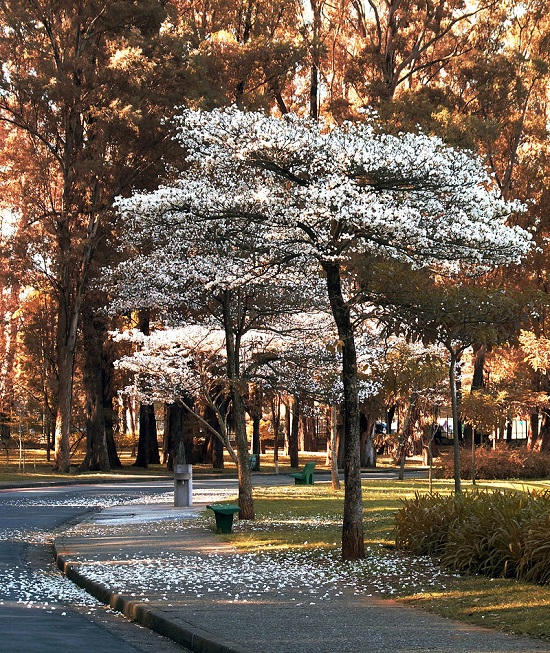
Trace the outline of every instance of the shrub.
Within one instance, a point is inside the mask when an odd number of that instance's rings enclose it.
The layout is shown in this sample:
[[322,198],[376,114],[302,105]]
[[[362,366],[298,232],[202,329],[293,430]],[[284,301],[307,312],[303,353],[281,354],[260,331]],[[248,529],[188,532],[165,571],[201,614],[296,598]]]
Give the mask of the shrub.
[[542,584],[550,584],[550,492],[539,493],[535,492],[527,493],[497,491],[493,492],[465,493],[457,496],[423,495],[416,494],[414,498],[402,501],[403,505],[396,515],[395,528],[397,548],[419,555],[436,555],[444,567],[463,573],[475,573],[495,577],[515,578]]
[[[515,449],[504,444],[494,449],[482,447],[476,449],[476,478],[501,480],[513,478],[520,479],[537,479],[550,477],[550,455],[537,452],[530,451],[525,448]],[[434,476],[440,478],[453,478],[453,460],[452,455],[444,454],[434,469]],[[472,465],[471,451],[464,448],[461,452],[461,479],[471,479]]]

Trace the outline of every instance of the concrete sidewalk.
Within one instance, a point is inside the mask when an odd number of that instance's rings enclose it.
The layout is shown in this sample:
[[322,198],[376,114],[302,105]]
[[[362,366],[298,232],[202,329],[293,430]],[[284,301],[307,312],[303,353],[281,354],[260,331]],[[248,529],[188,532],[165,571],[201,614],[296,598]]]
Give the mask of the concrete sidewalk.
[[352,563],[343,571],[332,561],[309,563],[306,557],[285,552],[241,554],[212,532],[213,514],[203,514],[204,505],[176,509],[166,504],[121,506],[108,508],[69,530],[55,541],[58,565],[74,581],[102,601],[140,623],[199,653],[376,653],[420,651],[478,653],[532,653],[550,650],[550,644],[452,621],[398,604],[354,584]]

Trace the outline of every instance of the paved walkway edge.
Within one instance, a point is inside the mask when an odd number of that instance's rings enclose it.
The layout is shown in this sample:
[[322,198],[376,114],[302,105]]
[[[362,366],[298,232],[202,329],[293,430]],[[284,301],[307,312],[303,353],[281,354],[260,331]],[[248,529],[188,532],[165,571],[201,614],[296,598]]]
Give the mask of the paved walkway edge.
[[132,620],[148,628],[197,653],[260,653],[243,647],[238,644],[228,641],[223,641],[215,635],[192,624],[177,618],[170,619],[160,611],[152,609],[145,603],[133,600],[113,592],[107,587],[101,583],[88,579],[79,573],[76,564],[69,561],[64,554],[59,552],[64,546],[61,540],[55,540],[54,545],[54,552],[56,564],[66,577],[98,600]]

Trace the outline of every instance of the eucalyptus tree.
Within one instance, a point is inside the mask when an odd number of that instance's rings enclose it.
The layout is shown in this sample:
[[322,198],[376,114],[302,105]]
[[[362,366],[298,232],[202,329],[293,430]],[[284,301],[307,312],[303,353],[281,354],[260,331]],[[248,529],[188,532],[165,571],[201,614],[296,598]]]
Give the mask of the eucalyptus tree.
[[[178,120],[178,140],[188,152],[188,168],[174,184],[147,195],[136,195],[120,208],[139,215],[141,222],[169,214],[188,215],[187,224],[197,243],[205,241],[205,222],[217,231],[219,224],[240,236],[239,248],[246,244],[245,234],[252,232],[261,248],[252,258],[261,262],[261,253],[276,248],[287,253],[286,266],[297,260],[310,266],[311,280],[323,275],[327,301],[334,319],[342,354],[343,407],[345,416],[345,498],[342,539],[344,560],[364,557],[360,468],[360,435],[355,327],[352,317],[355,288],[352,263],[375,254],[423,265],[491,266],[516,260],[530,248],[530,235],[519,227],[507,227],[506,220],[518,206],[501,200],[479,160],[468,153],[446,147],[440,140],[420,134],[390,135],[378,132],[373,121],[330,127],[289,114],[282,119],[232,109],[209,112],[184,111]],[[248,276],[247,268],[234,268],[232,283],[221,289],[218,301],[229,327],[230,323],[226,293]],[[230,327],[228,331],[228,360],[236,334]],[[228,237],[223,237],[224,251],[232,245]],[[161,222],[164,234],[171,227]],[[147,262],[150,271],[159,264]],[[218,267],[224,256],[215,260]],[[230,369],[229,378],[237,376]]]
[[[3,141],[6,177],[10,182],[20,222],[19,231],[27,246],[22,247],[30,273],[25,282],[37,274],[47,286],[56,304],[55,342],[58,389],[55,446],[55,468],[62,472],[69,470],[73,382],[80,318],[97,257],[111,228],[113,197],[150,180],[151,170],[160,171],[170,143],[160,118],[170,112],[172,77],[165,76],[169,59],[164,56],[165,36],[160,29],[166,17],[165,2],[145,0],[130,3],[99,0],[22,0],[0,4],[0,56],[3,62],[0,77],[0,120],[9,132],[9,138]],[[94,464],[108,468],[104,455],[97,453]]]

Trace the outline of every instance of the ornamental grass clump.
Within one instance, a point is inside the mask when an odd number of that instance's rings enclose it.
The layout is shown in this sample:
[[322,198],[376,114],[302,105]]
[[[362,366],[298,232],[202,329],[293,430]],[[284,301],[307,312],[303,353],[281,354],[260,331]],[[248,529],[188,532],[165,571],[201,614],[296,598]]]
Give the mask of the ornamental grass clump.
[[550,584],[550,492],[530,492],[494,491],[445,496],[416,494],[413,499],[405,500],[396,517],[396,548],[418,555],[428,555],[437,556],[444,567],[461,573],[481,574],[494,578],[513,578],[541,584]]

